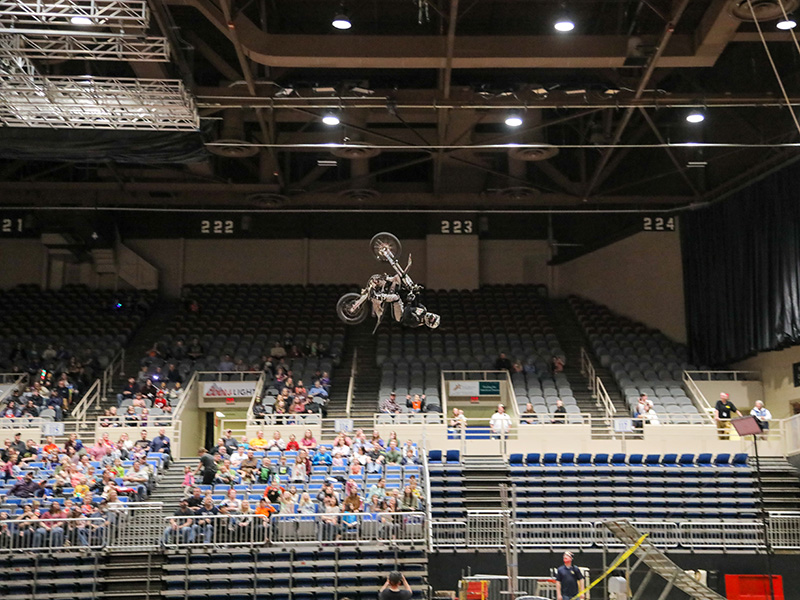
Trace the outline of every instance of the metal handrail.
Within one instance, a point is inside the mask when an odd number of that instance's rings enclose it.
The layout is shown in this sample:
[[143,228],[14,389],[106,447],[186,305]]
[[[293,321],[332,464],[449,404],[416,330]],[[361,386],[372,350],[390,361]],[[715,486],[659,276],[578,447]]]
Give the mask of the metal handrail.
[[83,396],[77,405],[72,408],[69,415],[77,422],[84,422],[88,411],[91,405],[100,401],[100,393],[102,386],[102,378],[97,378]]
[[592,399],[597,399],[597,387],[596,383],[597,379],[596,371],[587,352],[584,347],[581,347],[581,374],[587,379],[588,383],[587,387],[591,392]]
[[688,370],[683,372],[695,376],[694,379],[706,381],[761,381],[761,371],[755,370]]
[[689,371],[683,371],[683,380],[686,388],[698,408],[710,418],[713,414],[714,409],[709,403],[697,384],[691,376]]
[[429,467],[427,446],[422,445],[418,447],[418,452],[422,459],[423,468],[422,473],[422,484],[425,491],[425,512],[427,524],[427,543],[428,551],[433,551],[433,524],[431,504],[432,506],[432,500],[429,477]]
[[351,367],[350,378],[348,386],[346,406],[346,415],[349,419],[351,416],[351,410],[354,392],[355,382],[355,378],[357,374],[357,370],[356,366],[357,362],[358,349],[356,348],[354,351]]
[[250,401],[246,415],[248,420],[253,419],[253,408],[256,402],[261,402],[261,393],[264,388],[266,376],[266,372],[262,372],[258,380],[253,394]]
[[125,350],[123,347],[112,359],[104,371],[102,377],[102,391],[101,393],[103,401],[108,399],[108,392],[113,383],[114,373],[119,366],[119,374],[120,376],[124,375]]
[[0,376],[0,382],[5,383],[11,382],[13,384],[0,395],[0,402],[3,402],[8,396],[12,394],[14,389],[18,389],[22,386],[28,385],[29,377],[28,373],[2,373]]
[[183,411],[186,404],[186,400],[191,392],[193,386],[198,382],[198,373],[196,370],[190,378],[186,385],[183,389],[183,393],[177,405],[173,411],[173,420],[179,423]]
[[611,419],[617,413],[616,408],[613,404],[607,391],[602,381],[598,376],[594,379],[596,380],[597,398],[603,406],[605,410],[607,419]]

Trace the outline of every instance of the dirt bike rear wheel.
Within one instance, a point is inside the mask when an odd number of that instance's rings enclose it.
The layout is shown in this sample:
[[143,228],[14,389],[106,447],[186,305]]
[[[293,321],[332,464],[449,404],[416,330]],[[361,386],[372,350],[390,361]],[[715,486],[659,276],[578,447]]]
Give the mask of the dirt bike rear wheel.
[[342,295],[337,303],[336,308],[337,315],[345,324],[352,325],[356,325],[361,323],[367,318],[369,311],[369,301],[364,301],[361,305],[354,308],[355,303],[361,298],[361,294],[352,292]]
[[387,248],[396,259],[399,259],[402,252],[402,245],[396,236],[388,232],[381,232],[372,237],[370,244],[370,248],[377,259],[384,262],[388,262],[388,261],[381,251],[382,248]]

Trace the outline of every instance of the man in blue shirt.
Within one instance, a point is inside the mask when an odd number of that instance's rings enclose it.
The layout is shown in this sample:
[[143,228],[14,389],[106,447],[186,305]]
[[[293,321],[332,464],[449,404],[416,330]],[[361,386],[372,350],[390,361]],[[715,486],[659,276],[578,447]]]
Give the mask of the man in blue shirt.
[[556,580],[557,600],[569,600],[579,594],[583,594],[584,586],[583,575],[579,568],[573,566],[573,554],[568,551],[563,554],[563,560],[564,564],[557,569],[556,574]]

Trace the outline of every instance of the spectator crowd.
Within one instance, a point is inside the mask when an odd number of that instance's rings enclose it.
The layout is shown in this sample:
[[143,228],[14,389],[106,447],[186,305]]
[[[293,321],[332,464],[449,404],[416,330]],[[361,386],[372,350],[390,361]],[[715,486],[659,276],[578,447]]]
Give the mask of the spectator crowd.
[[107,528],[117,522],[125,502],[147,500],[157,482],[160,470],[168,465],[171,452],[171,442],[162,429],[151,441],[143,429],[138,440],[131,440],[124,434],[113,442],[106,433],[92,446],[86,446],[72,433],[62,447],[50,435],[42,445],[34,439],[22,440],[21,432],[5,442],[0,454],[0,473],[4,484],[0,490],[0,544],[8,548],[37,549],[61,546],[97,546],[103,542]]
[[[201,448],[196,469],[185,468],[184,498],[164,532],[164,543],[217,543],[222,541],[268,541],[272,527],[280,527],[281,518],[296,523],[293,515],[305,516],[320,515],[309,520],[319,540],[335,540],[367,522],[373,524],[374,530],[400,527],[402,522],[390,515],[423,510],[423,494],[420,485],[421,464],[416,445],[410,441],[400,442],[393,431],[385,441],[376,430],[369,438],[361,429],[350,435],[341,432],[331,446],[319,445],[309,429],[299,439],[292,433],[286,440],[278,430],[268,437],[260,430],[249,441],[245,435],[238,440],[229,429],[211,451]],[[278,520],[270,520],[271,515],[278,515]]]

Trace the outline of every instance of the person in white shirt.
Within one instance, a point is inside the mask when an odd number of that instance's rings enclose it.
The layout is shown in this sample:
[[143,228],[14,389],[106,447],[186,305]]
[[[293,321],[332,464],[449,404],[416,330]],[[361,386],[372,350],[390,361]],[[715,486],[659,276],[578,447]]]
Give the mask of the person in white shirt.
[[[771,412],[765,407],[763,401],[759,400],[755,402],[755,407],[751,410],[750,414],[755,417],[759,421],[762,431],[766,432],[769,430],[770,422],[772,418]],[[761,436],[765,438],[765,435]]]
[[242,462],[247,459],[247,455],[241,445],[237,449],[230,457],[231,466],[235,469],[238,469]]
[[507,435],[510,430],[512,425],[512,421],[509,415],[505,411],[504,405],[498,403],[497,412],[494,413],[490,419],[490,426],[492,433],[496,436]]
[[651,425],[660,425],[660,421],[656,411],[653,407],[652,403],[648,402],[645,406],[645,409],[641,416],[642,416],[643,421]]

